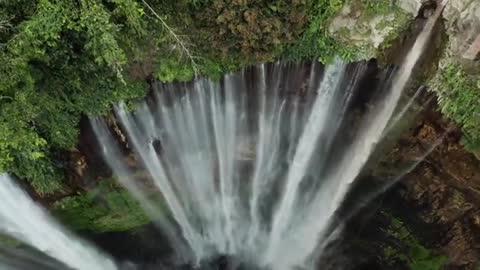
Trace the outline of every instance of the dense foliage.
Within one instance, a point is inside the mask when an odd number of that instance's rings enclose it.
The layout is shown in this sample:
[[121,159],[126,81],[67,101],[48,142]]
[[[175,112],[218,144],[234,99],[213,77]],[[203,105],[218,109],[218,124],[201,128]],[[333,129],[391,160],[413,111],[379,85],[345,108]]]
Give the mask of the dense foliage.
[[147,217],[137,201],[132,198],[127,191],[117,186],[114,182],[105,180],[100,183],[100,185],[93,190],[79,196],[67,197],[59,201],[55,202],[53,209],[54,214],[64,223],[77,230],[83,230],[99,232],[124,231],[150,223],[150,219]]
[[215,76],[257,61],[269,61],[283,54],[296,59],[332,56],[336,50],[334,41],[327,36],[325,25],[341,6],[343,1],[280,0],[275,2],[267,1],[231,0],[194,1],[78,0],[39,0],[35,1],[19,0],[1,0],[0,5],[0,99],[0,171],[6,171],[28,180],[41,195],[61,190],[64,176],[61,168],[53,158],[57,152],[75,149],[78,135],[78,124],[82,115],[97,115],[107,113],[112,105],[122,99],[130,99],[143,96],[147,89],[145,79],[153,76],[166,81],[191,79],[195,72]]
[[[22,178],[28,179],[39,193],[51,192],[61,188],[62,173],[54,164],[51,158],[54,151],[61,149],[71,149],[75,147],[78,134],[77,125],[82,114],[99,114],[107,112],[111,104],[123,98],[130,98],[142,95],[145,91],[142,84],[130,82],[126,84],[122,74],[122,68],[127,62],[126,52],[119,44],[121,31],[130,32],[137,26],[135,16],[140,17],[140,10],[134,9],[138,14],[132,14],[123,4],[129,1],[113,1],[114,8],[111,12],[101,3],[89,0],[75,1],[52,1],[48,0],[30,1],[16,0],[1,4],[2,21],[8,21],[9,26],[0,34],[2,45],[0,53],[1,62],[0,71],[0,153],[0,171],[9,171]],[[125,20],[129,24],[121,28],[112,22],[114,16],[132,18]]]
[[[329,33],[328,24],[344,5],[354,0],[281,0],[277,1],[261,0],[89,0],[0,0],[0,103],[0,172],[6,171],[28,181],[40,195],[61,192],[65,182],[64,162],[55,158],[66,156],[61,153],[75,150],[79,133],[79,122],[82,116],[107,114],[112,105],[121,100],[130,100],[144,96],[147,91],[147,81],[153,77],[164,81],[191,80],[196,73],[218,78],[222,74],[259,61],[269,61],[281,57],[293,60],[312,59],[328,62],[337,54],[351,60],[356,50],[336,41]],[[388,7],[393,7],[389,0],[376,1],[362,0],[360,4],[368,13],[387,12]]]
[[464,143],[468,150],[476,152],[480,151],[480,117],[480,107],[478,103],[480,99],[480,91],[479,93],[480,82],[478,75],[475,71],[470,71],[463,67],[458,63],[451,59],[445,59],[443,62],[439,71],[431,82],[431,87],[438,95],[438,100],[442,113],[449,117],[461,126],[464,132]]

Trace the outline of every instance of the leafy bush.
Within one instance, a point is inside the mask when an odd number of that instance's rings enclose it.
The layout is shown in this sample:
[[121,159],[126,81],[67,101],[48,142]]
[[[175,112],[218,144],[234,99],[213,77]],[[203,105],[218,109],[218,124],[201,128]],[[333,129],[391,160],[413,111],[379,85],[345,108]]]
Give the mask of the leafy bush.
[[103,180],[97,188],[87,193],[68,197],[54,203],[54,213],[61,221],[75,229],[80,230],[86,230],[98,232],[123,231],[143,225],[147,224],[151,221],[145,214],[136,200],[131,197],[127,191],[115,185],[113,181],[107,180]]
[[191,27],[195,29],[195,34],[199,49],[207,52],[211,55],[215,55],[225,58],[237,57],[241,60],[248,62],[271,60],[282,52],[285,45],[293,42],[299,35],[307,22],[306,14],[310,5],[314,1],[271,1],[213,0],[209,5],[196,11]]
[[[134,0],[114,1],[119,5],[112,14],[103,4],[93,0],[82,0],[75,4],[70,1],[38,0],[33,11],[31,1],[17,1],[17,10],[8,5],[1,7],[3,13],[10,14],[13,31],[6,32],[1,38],[7,42],[0,52],[2,64],[0,68],[0,141],[0,171],[7,171],[29,180],[38,193],[43,194],[55,192],[62,188],[61,180],[64,176],[51,159],[51,152],[57,149],[73,149],[77,143],[79,118],[83,114],[98,114],[108,112],[111,105],[121,99],[142,96],[145,92],[145,85],[133,83],[126,84],[121,69],[127,62],[125,53],[117,41],[118,26],[111,23],[114,14],[133,17],[132,13],[120,12]],[[140,27],[137,23],[132,27]],[[132,17],[132,23],[136,22]]]
[[[189,80],[197,73],[218,78],[225,73],[259,61],[268,61],[282,57],[295,60],[316,58],[327,63],[336,53],[348,59],[354,58],[355,50],[338,44],[328,33],[328,24],[347,0],[298,0],[294,1],[204,0],[157,1],[153,0],[80,0],[76,1],[58,0],[11,0],[2,2],[0,9],[0,47],[0,131],[0,171],[6,171],[28,180],[41,195],[62,190],[63,172],[52,159],[54,152],[74,149],[77,143],[79,118],[83,115],[102,115],[108,113],[112,105],[123,99],[133,99],[144,96],[147,89],[145,79],[153,76],[164,81]],[[131,72],[133,64],[139,64],[143,68],[137,77]]]
[[322,62],[329,62],[334,56],[339,54],[348,58],[349,51],[344,49],[329,35],[328,31],[329,23],[334,16],[343,6],[346,1],[344,0],[323,0],[313,2],[308,15],[308,25],[303,32],[297,41],[287,48],[286,57],[294,60],[318,58]]
[[432,90],[436,92],[438,96],[438,102],[442,113],[443,113],[461,126],[464,132],[464,136],[463,141],[467,149],[471,151],[480,151],[480,105],[479,107],[480,94],[479,90],[480,82],[476,74],[470,74],[459,64],[452,60],[445,60],[439,71],[430,83]]

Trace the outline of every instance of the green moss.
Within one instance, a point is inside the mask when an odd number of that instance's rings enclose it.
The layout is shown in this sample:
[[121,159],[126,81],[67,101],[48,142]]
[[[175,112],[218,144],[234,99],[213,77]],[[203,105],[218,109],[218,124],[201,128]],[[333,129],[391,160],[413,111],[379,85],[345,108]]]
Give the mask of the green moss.
[[394,20],[390,21],[385,21],[376,26],[380,29],[391,28],[388,32],[378,50],[378,53],[381,54],[386,50],[390,48],[393,44],[408,28],[412,19],[411,15],[410,15],[397,6],[393,8],[393,14]]
[[53,207],[53,212],[63,223],[68,225],[77,230],[86,230],[98,232],[123,231],[149,223],[150,219],[145,214],[138,203],[131,197],[127,191],[116,186],[112,181],[105,180],[101,182],[97,188],[87,193],[65,198],[56,202]]
[[172,57],[166,57],[160,60],[156,67],[156,70],[154,74],[155,78],[162,81],[167,82],[171,82],[175,80],[182,81],[188,81],[193,79],[195,75],[194,69],[192,67],[191,62],[187,61],[183,61],[176,57],[170,56]]
[[398,241],[399,241],[400,245],[388,245],[384,247],[384,257],[389,261],[400,261],[408,265],[409,269],[414,270],[441,270],[448,259],[444,256],[440,255],[422,245],[420,241],[411,233],[400,219],[388,215],[390,219],[390,225],[385,232]]
[[342,0],[322,0],[313,2],[308,14],[308,24],[300,37],[290,46],[288,46],[285,52],[285,56],[289,59],[297,60],[304,59],[312,59],[316,58],[325,63],[330,61],[335,55],[340,55],[348,59],[355,54],[353,48],[341,46],[328,32],[328,28],[331,21],[334,17],[341,9],[346,1]]
[[388,0],[360,0],[359,2],[365,12],[365,15],[370,18],[373,17],[380,15],[385,14],[391,13],[393,11],[397,11],[398,8],[392,1]]
[[[338,46],[346,49],[349,53],[350,59],[365,59],[382,56],[383,52],[392,46],[392,45],[408,27],[411,16],[390,0],[368,0],[354,1],[348,0],[345,6],[349,8],[349,12],[348,19],[355,19],[355,25],[347,24],[348,25],[335,30],[334,37],[339,44]],[[379,44],[374,44],[377,42],[382,42]]]
[[7,235],[0,234],[0,247],[7,248],[12,248],[17,247],[22,244],[20,242],[14,238],[11,237]]
[[480,96],[480,79],[475,71],[469,71],[453,59],[446,59],[441,62],[440,69],[435,76],[430,82],[430,87],[438,96],[438,101],[441,112],[461,126],[464,132],[463,142],[467,149],[475,152],[480,150],[480,108],[479,104]]

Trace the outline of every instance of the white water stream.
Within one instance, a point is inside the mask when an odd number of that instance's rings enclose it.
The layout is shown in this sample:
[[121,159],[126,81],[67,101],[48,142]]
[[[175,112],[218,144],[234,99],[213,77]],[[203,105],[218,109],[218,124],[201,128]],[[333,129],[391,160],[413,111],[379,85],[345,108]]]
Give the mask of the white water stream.
[[116,267],[113,261],[107,256],[102,254],[94,247],[66,231],[63,227],[51,218],[46,211],[32,201],[27,194],[16,185],[11,178],[6,175],[0,175],[0,232],[7,234],[32,246],[54,258],[62,262],[73,269],[84,270],[115,270]]

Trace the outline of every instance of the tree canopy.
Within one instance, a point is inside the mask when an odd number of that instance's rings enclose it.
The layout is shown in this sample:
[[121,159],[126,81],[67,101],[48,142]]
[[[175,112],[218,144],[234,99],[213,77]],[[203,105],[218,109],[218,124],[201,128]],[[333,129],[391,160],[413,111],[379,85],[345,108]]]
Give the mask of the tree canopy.
[[[143,97],[148,91],[147,80],[154,78],[164,81],[189,80],[195,75],[207,75],[216,78],[225,73],[256,62],[270,61],[280,57],[295,60],[316,58],[326,63],[337,53],[349,58],[353,52],[346,46],[341,46],[328,33],[328,23],[348,0],[282,0],[276,1],[262,0],[26,0],[0,0],[0,112],[0,172],[9,172],[29,181],[39,194],[51,193],[61,189],[64,178],[63,166],[55,158],[60,152],[75,150],[79,133],[79,122],[82,116],[109,114],[112,105],[122,100],[132,100]],[[362,0],[366,7],[372,0]]]

